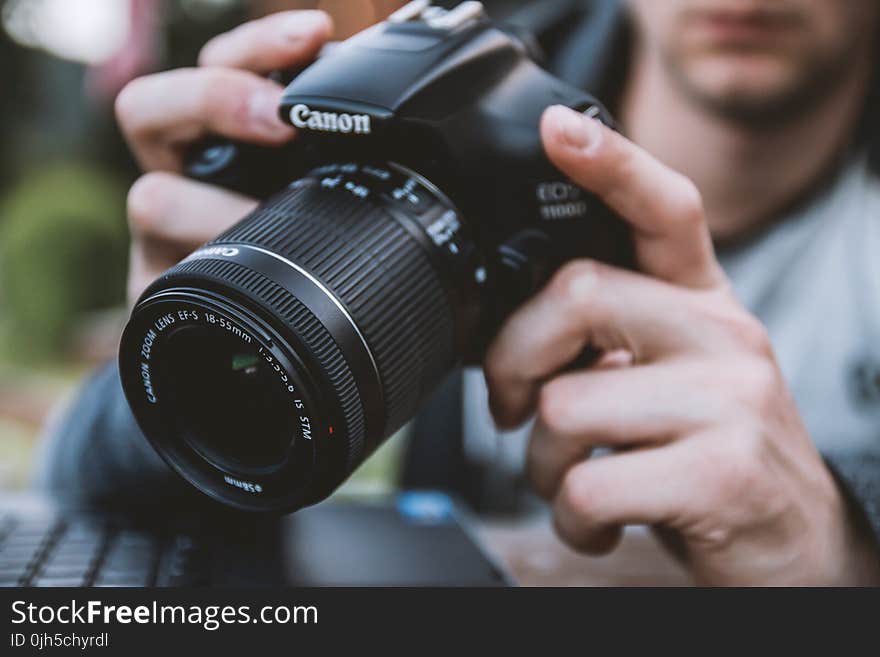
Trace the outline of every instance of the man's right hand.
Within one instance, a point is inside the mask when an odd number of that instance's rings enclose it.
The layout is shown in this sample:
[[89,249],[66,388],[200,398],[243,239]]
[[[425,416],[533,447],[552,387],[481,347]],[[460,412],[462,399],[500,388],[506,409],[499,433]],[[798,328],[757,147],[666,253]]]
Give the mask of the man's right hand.
[[328,15],[319,11],[289,11],[249,22],[206,43],[200,54],[198,67],[159,73],[134,80],[123,89],[116,100],[116,113],[121,129],[145,174],[133,185],[128,196],[128,215],[132,238],[128,285],[129,302],[133,303],[153,280],[204,242],[210,240],[253,210],[256,200],[187,179],[181,175],[183,155],[191,144],[209,134],[265,145],[281,145],[294,137],[296,131],[282,122],[277,114],[283,87],[263,77],[270,72],[308,64],[330,37],[333,25]]

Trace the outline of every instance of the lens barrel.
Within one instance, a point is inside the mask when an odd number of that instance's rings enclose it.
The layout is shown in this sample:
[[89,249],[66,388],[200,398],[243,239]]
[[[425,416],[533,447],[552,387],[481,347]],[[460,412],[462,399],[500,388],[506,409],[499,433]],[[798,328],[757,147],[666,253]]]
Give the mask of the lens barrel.
[[223,503],[251,511],[290,511],[324,499],[385,439],[413,417],[424,400],[459,361],[463,346],[475,331],[480,262],[462,217],[450,201],[427,181],[397,165],[334,164],[317,169],[265,203],[243,221],[166,273],[143,294],[124,334],[119,358],[124,391],[142,430],[166,461],[199,489]]

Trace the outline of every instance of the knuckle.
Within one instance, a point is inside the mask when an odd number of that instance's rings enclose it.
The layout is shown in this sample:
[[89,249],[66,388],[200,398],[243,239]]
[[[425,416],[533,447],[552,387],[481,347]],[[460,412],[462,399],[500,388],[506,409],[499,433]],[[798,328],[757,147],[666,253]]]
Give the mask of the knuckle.
[[217,35],[206,42],[201,49],[198,56],[198,65],[204,67],[236,65],[236,56],[240,50],[240,44],[264,44],[266,40],[261,33],[261,24],[270,17],[264,17],[243,23],[227,31]]
[[198,66],[203,67],[218,65],[222,59],[221,54],[224,50],[223,46],[227,38],[228,33],[219,35],[211,39],[203,45],[198,54],[197,59]]
[[227,94],[233,95],[237,92],[228,69],[209,67],[207,68],[177,69],[169,72],[165,75],[176,77],[177,88],[184,96],[186,101],[183,105],[186,113],[195,118],[211,116],[218,111],[218,103],[222,103],[228,99]]
[[703,298],[697,307],[703,319],[707,321],[719,336],[749,354],[772,360],[774,352],[770,338],[766,328],[760,320],[743,309],[735,299],[729,295],[727,289],[711,292],[709,296]]
[[247,36],[252,29],[255,21],[250,21],[237,26],[225,32],[218,34],[207,41],[202,47],[199,52],[197,60],[198,65],[204,67],[217,66],[221,66],[227,63],[228,57],[227,55],[233,43],[241,36]]
[[559,507],[566,510],[574,517],[578,519],[578,524],[585,526],[596,524],[598,520],[597,496],[593,494],[589,480],[580,469],[575,468],[565,474],[559,487],[558,500]]
[[731,328],[736,338],[752,353],[758,356],[765,357],[771,357],[773,353],[773,349],[769,335],[764,325],[756,318],[748,314],[740,314],[736,321],[731,323]]
[[558,537],[573,550],[580,552],[584,551],[586,546],[586,542],[583,531],[579,530],[569,519],[563,519],[561,513],[557,512],[553,514],[553,528]]
[[156,227],[164,212],[164,208],[167,203],[171,182],[173,178],[170,174],[162,172],[150,172],[140,177],[130,188],[127,198],[127,213],[132,233],[136,235],[150,234],[155,231]]
[[575,551],[590,553],[594,552],[593,543],[597,530],[603,526],[596,510],[593,496],[589,492],[583,482],[574,482],[572,476],[567,476],[560,488],[554,510],[553,519],[554,528],[559,537]]
[[715,465],[713,469],[716,473],[714,479],[715,497],[713,507],[718,510],[746,505],[761,488],[761,477],[766,446],[762,436],[759,432],[748,431],[725,440],[721,446],[715,450]]
[[561,305],[568,308],[575,308],[583,305],[588,302],[597,279],[601,273],[601,265],[593,260],[579,259],[570,262],[563,266],[553,277],[548,287],[548,291],[551,297]]
[[505,381],[515,378],[515,374],[514,361],[510,358],[509,351],[504,345],[496,341],[487,352],[483,367],[487,385],[490,391],[503,385]]
[[118,122],[124,132],[129,132],[136,123],[142,101],[142,92],[145,85],[145,78],[141,77],[133,80],[127,83],[118,94],[114,102],[114,111]]
[[330,38],[333,30],[333,22],[330,14],[321,9],[292,9],[267,16],[252,22],[254,30],[263,36],[264,41],[274,40],[289,48],[293,48],[294,53],[299,54]]
[[681,176],[679,188],[675,197],[672,220],[679,225],[690,227],[697,225],[702,224],[704,220],[704,209],[702,196],[695,184],[688,178]]
[[208,116],[216,113],[234,101],[240,101],[240,95],[234,82],[225,70],[208,68],[200,72],[198,76],[193,78],[193,112],[198,116]]
[[750,359],[741,365],[741,371],[738,383],[743,399],[752,412],[757,412],[762,415],[765,410],[771,410],[778,398],[780,389],[780,376],[775,366],[765,359]]
[[607,150],[608,156],[607,167],[599,182],[602,192],[608,197],[629,195],[633,189],[639,187],[642,181],[637,158],[633,148],[612,148]]
[[242,24],[209,40],[200,51],[198,60],[200,66],[216,66],[233,65],[244,66],[248,63],[259,65],[263,55],[281,47],[295,54],[301,49],[309,49],[314,46],[316,41],[323,41],[330,37],[333,27],[331,17],[323,10],[287,10],[261,17]]
[[748,431],[730,441],[730,452],[728,456],[729,462],[733,464],[735,473],[739,481],[748,484],[762,463],[766,445],[761,433],[757,431]]
[[558,381],[552,381],[543,386],[540,390],[538,399],[536,417],[538,424],[546,428],[551,435],[555,434],[564,433],[571,424],[571,401],[567,386]]
[[219,115],[226,115],[230,125],[246,126],[253,124],[251,97],[260,85],[269,83],[248,77],[241,73],[229,70],[217,69],[206,81],[202,93],[202,102],[200,115],[204,116]]

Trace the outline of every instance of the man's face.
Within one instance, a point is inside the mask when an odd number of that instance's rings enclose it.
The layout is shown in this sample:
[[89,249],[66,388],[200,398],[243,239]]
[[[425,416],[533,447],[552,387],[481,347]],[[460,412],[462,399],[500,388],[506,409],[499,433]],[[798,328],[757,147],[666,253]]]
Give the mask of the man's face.
[[765,123],[790,115],[846,79],[845,72],[867,53],[876,28],[879,0],[627,0],[645,47],[659,49],[665,66],[675,80],[692,98],[725,116],[743,121]]

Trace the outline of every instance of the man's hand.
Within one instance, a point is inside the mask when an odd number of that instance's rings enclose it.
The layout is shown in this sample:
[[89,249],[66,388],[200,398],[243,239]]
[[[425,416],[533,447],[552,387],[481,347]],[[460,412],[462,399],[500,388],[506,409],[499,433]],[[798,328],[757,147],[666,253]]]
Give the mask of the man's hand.
[[129,298],[133,303],[149,283],[199,245],[215,237],[256,207],[255,200],[181,177],[182,157],[187,147],[208,133],[263,145],[281,145],[294,137],[294,130],[280,121],[278,109],[283,88],[263,77],[266,73],[310,62],[333,31],[329,16],[319,11],[292,11],[276,14],[243,25],[210,41],[201,51],[198,68],[180,69],[139,78],[125,87],[116,100],[116,112],[122,131],[145,173],[129,191],[128,212],[133,241],[129,275]]
[[[666,540],[679,546],[699,582],[711,584],[868,584],[880,576],[876,548],[852,524],[845,501],[809,437],[784,382],[763,326],[737,302],[713,252],[699,194],[693,184],[602,124],[559,106],[546,111],[541,132],[549,158],[578,184],[595,193],[632,226],[640,274],[586,261],[571,262],[537,295],[510,317],[491,348],[485,365],[493,413],[500,427],[513,427],[538,414],[528,453],[528,475],[538,493],[552,501],[557,532],[574,548],[595,554],[613,549],[625,524],[652,524]],[[574,373],[558,374],[588,345],[613,355],[604,366]],[[588,459],[596,447],[612,448],[611,455]],[[620,353],[629,354],[628,366],[620,366]]]

